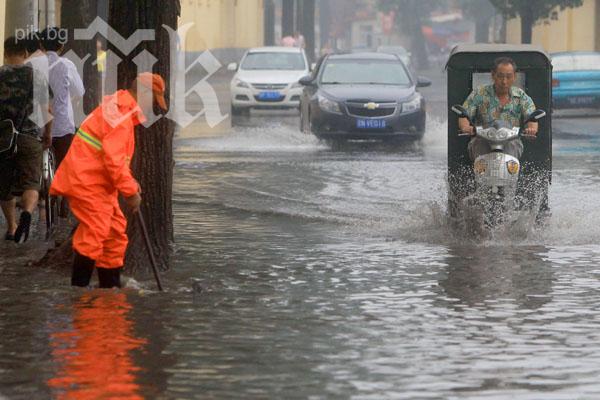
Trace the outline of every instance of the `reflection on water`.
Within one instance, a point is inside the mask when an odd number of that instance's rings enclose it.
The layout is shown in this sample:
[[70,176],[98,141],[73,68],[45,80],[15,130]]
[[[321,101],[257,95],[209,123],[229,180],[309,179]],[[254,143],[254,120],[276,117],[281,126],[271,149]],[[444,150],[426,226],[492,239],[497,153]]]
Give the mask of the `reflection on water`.
[[449,298],[459,300],[458,304],[469,307],[484,306],[488,303],[493,303],[510,301],[520,308],[535,309],[540,307],[551,300],[551,296],[554,272],[550,262],[545,261],[541,255],[548,251],[542,246],[514,247],[488,247],[468,246],[470,247],[451,247],[448,259],[447,277],[441,280],[440,284]]
[[142,399],[140,386],[136,381],[136,373],[141,368],[134,363],[132,352],[141,351],[147,341],[133,336],[132,322],[128,318],[132,306],[127,300],[127,294],[111,291],[96,291],[83,294],[75,300],[69,325],[66,330],[50,331],[49,336],[52,355],[57,371],[55,376],[48,380],[48,386],[53,390],[53,397],[60,399],[88,399],[113,398]]

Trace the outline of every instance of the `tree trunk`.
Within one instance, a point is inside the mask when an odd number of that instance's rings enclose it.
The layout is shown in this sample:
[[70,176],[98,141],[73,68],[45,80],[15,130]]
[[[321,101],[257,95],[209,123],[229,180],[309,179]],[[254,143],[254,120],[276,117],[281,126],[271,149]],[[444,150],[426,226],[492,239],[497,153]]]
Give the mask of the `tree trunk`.
[[412,50],[416,57],[418,67],[421,69],[429,69],[429,63],[425,37],[422,31],[422,17],[419,11],[419,0],[409,0],[409,7],[410,11],[404,18],[410,27],[411,37],[411,44]]
[[534,20],[533,19],[533,10],[531,4],[525,4],[521,11],[520,15],[521,19],[521,42],[524,44],[531,44],[532,40],[532,32]]
[[330,0],[320,0],[319,5],[319,17],[320,39],[320,44],[321,50],[328,45],[333,46],[330,42],[331,25],[332,23],[331,13]]
[[61,10],[61,21],[62,27],[69,29],[69,41],[66,46],[65,51],[73,50],[80,57],[91,56],[86,62],[82,79],[86,90],[84,97],[84,110],[87,115],[98,106],[98,72],[97,67],[94,63],[96,60],[96,44],[94,40],[86,41],[73,41],[73,32],[75,28],[83,29],[88,27],[97,16],[98,5],[97,0],[63,0]]
[[271,46],[275,45],[275,6],[273,0],[265,0],[264,5],[264,41],[266,46]]
[[[132,166],[133,174],[140,183],[143,193],[142,213],[145,217],[152,245],[157,260],[164,270],[168,266],[173,238],[172,190],[174,158],[172,141],[175,127],[172,121],[163,118],[148,128],[138,127],[136,131],[136,148]],[[176,29],[180,6],[179,0],[121,0],[110,2],[109,24],[126,39],[138,29],[153,29],[156,33],[156,40],[143,42],[131,55],[118,54],[123,58],[119,70],[119,88],[127,88],[139,72],[132,60],[144,48],[158,59],[153,72],[160,74],[168,83],[170,75],[170,38],[162,24]],[[149,263],[140,228],[135,219],[129,214],[128,236],[130,241],[126,261],[126,269],[135,271],[148,269]]]
[[475,39],[476,43],[489,43],[489,39],[490,19],[483,19],[476,21],[475,32]]
[[315,0],[304,0],[303,10],[302,27],[302,34],[304,35],[306,48],[305,50],[310,64],[315,61]]
[[282,0],[282,19],[281,23],[282,31],[282,37],[289,36],[293,36],[294,31],[295,29],[294,22],[295,0]]

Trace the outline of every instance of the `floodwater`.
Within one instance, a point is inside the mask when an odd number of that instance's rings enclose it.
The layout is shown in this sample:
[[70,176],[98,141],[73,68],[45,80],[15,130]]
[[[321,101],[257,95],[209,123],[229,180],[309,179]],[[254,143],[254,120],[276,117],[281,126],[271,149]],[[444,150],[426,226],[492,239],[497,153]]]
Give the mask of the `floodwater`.
[[550,194],[552,215],[547,224],[524,236],[507,234],[481,241],[450,229],[446,217],[446,121],[430,119],[424,143],[390,148],[383,146],[351,146],[333,149],[297,132],[297,116],[273,118],[257,115],[224,138],[179,140],[178,144],[174,202],[177,249],[172,270],[163,275],[167,293],[156,293],[150,274],[131,279],[122,291],[78,290],[68,287],[68,272],[23,266],[40,249],[39,242],[20,247],[0,243],[0,398],[19,399],[137,399],[595,399],[600,398],[600,210],[600,137],[555,139],[554,179]]

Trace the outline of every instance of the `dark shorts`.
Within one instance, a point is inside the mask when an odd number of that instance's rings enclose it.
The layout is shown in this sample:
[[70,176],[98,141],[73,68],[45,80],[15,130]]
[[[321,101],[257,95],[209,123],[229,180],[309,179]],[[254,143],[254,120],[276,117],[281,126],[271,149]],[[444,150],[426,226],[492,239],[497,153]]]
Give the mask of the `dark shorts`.
[[52,140],[52,144],[56,162],[55,168],[57,169],[60,164],[65,157],[69,149],[71,144],[74,137],[73,133],[62,137],[54,137]]
[[0,200],[5,201],[12,200],[15,195],[20,195],[27,190],[40,190],[40,182],[42,173],[43,147],[42,143],[35,137],[23,134],[18,136],[17,147],[17,153],[13,156],[7,159],[0,159]]

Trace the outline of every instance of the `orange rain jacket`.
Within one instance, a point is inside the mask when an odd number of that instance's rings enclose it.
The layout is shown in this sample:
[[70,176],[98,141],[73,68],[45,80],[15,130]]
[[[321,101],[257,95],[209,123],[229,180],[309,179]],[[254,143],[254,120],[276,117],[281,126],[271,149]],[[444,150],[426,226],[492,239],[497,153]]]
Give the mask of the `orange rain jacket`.
[[128,241],[126,234],[126,220],[119,206],[118,194],[128,197],[135,195],[140,189],[130,170],[130,161],[134,154],[135,144],[134,128],[145,119],[136,101],[128,91],[122,90],[104,98],[102,105],[95,109],[82,124],[73,141],[68,153],[57,171],[50,190],[51,194],[68,198],[71,210],[80,223],[73,239],[73,247],[78,253],[96,261],[96,266],[104,268],[122,268]]

